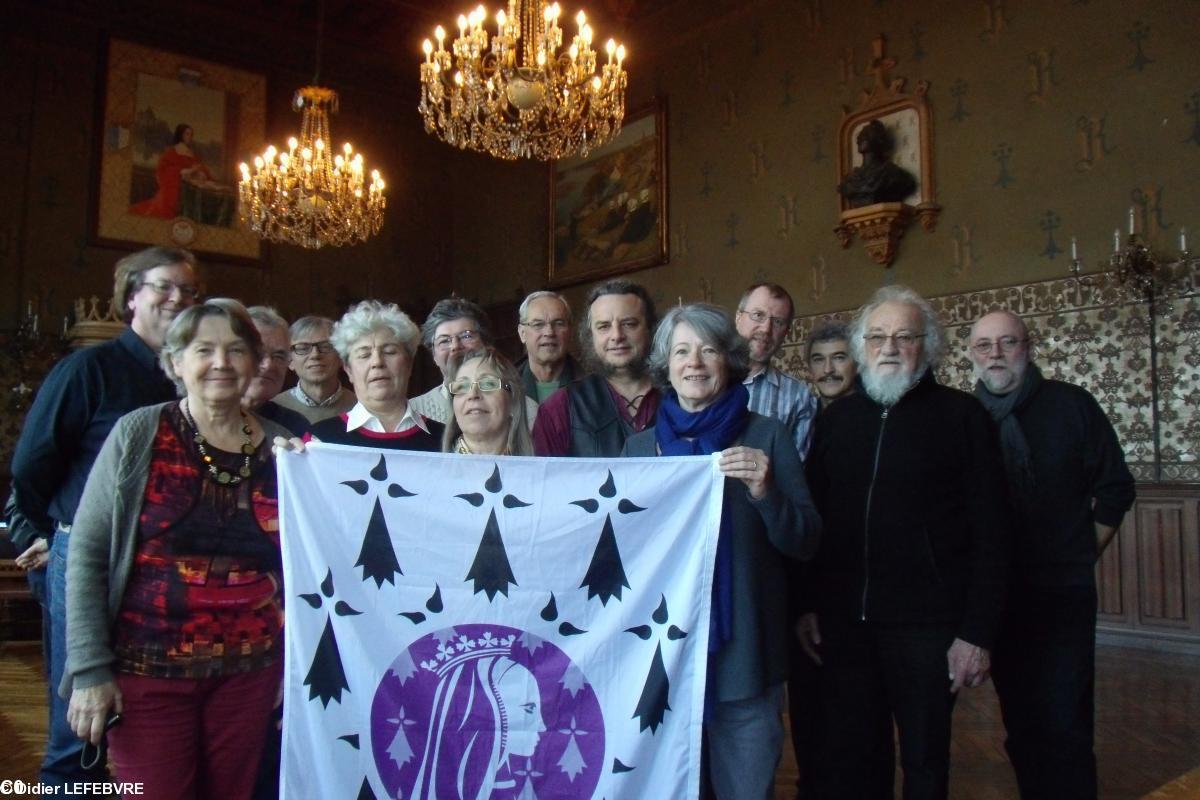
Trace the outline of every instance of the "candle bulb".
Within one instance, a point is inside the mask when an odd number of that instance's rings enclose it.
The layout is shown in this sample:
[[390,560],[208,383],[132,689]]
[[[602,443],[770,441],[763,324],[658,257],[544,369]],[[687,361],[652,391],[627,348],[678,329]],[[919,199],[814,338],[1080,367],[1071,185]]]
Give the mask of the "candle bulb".
[[1071,237],[1071,256],[1073,261],[1078,261],[1078,252],[1077,241],[1076,237]]
[[1114,229],[1114,253],[1118,253],[1120,250],[1120,234],[1119,229]]
[[1133,206],[1130,206],[1128,214],[1128,231],[1131,236],[1135,234],[1135,211]]
[[1182,227],[1180,229],[1180,235],[1179,239],[1180,243],[1180,251],[1186,253],[1187,251],[1186,228]]

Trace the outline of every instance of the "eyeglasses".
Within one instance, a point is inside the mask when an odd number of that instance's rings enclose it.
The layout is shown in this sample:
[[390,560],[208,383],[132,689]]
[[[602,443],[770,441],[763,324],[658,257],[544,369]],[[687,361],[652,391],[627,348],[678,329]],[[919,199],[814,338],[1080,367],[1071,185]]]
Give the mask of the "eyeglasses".
[[463,395],[470,394],[473,388],[477,387],[480,392],[487,393],[496,392],[502,388],[508,390],[509,386],[496,376],[484,376],[474,381],[467,378],[459,378],[446,386],[451,395]]
[[555,332],[560,332],[566,330],[570,324],[567,320],[561,319],[555,319],[550,321],[540,320],[535,320],[528,322],[521,322],[520,325],[526,327],[539,334],[544,331],[548,327],[552,328]]
[[291,345],[290,349],[292,353],[298,356],[308,356],[315,348],[318,354],[323,355],[331,353],[334,349],[330,341],[325,340],[320,342],[310,343],[298,343]]
[[190,299],[194,299],[198,296],[199,292],[195,286],[188,284],[182,284],[167,280],[157,280],[155,281],[143,281],[139,282],[139,287],[148,287],[153,291],[161,296],[168,297],[177,289],[181,296]]
[[466,330],[454,335],[446,335],[440,336],[434,339],[434,345],[437,350],[446,350],[450,349],[455,341],[460,345],[464,347],[471,347],[479,338],[478,332],[472,330]]
[[919,339],[925,338],[926,334],[915,334],[904,332],[890,335],[876,333],[862,336],[864,340],[872,349],[881,349],[889,339],[895,342],[896,346],[902,349],[908,349],[914,347]]
[[1004,336],[994,341],[986,339],[982,339],[975,342],[971,345],[971,349],[976,353],[980,355],[989,355],[997,345],[1003,353],[1012,353],[1019,345],[1027,343],[1029,339],[1021,339],[1011,336]]
[[760,310],[748,311],[744,309],[739,309],[738,313],[747,315],[756,324],[761,324],[770,321],[772,327],[777,330],[783,330],[789,327],[789,320],[785,318],[770,316],[767,312]]

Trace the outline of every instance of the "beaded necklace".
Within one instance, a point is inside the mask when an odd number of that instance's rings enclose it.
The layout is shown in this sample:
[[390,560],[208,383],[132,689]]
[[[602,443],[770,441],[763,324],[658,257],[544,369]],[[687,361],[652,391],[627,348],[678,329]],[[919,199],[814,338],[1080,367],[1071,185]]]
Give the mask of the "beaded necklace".
[[[464,438],[460,435],[457,439],[455,445],[455,452],[458,454],[473,454],[466,443]],[[507,448],[499,455],[509,455]]]
[[194,430],[193,441],[196,445],[202,460],[207,467],[210,478],[220,485],[235,485],[251,475],[250,462],[255,450],[252,441],[252,433],[249,421],[244,412],[240,412],[243,424],[242,428],[243,440],[241,446],[241,451],[244,456],[244,461],[236,474],[217,468],[213,458],[206,449],[207,440],[199,431],[198,427],[191,415],[185,400],[179,406],[185,420]]

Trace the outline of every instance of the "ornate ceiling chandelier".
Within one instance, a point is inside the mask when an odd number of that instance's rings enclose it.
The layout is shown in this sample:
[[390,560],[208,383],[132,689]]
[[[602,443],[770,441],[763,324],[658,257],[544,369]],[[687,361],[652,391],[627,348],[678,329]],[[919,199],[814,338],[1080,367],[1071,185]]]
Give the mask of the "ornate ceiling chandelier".
[[607,61],[597,73],[597,52],[591,48],[594,34],[583,11],[576,16],[577,32],[567,50],[559,52],[563,39],[560,4],[537,0],[508,0],[507,9],[495,14],[496,32],[491,38],[483,26],[488,14],[482,5],[458,20],[459,34],[448,51],[445,47],[446,31],[439,25],[435,32],[436,46],[427,38],[423,44],[425,60],[419,69],[422,87],[419,107],[427,131],[462,149],[472,149],[503,159],[530,158],[552,160],[589,152],[620,132],[625,110],[624,95],[628,77],[622,66],[626,49],[611,39],[606,44]]
[[343,144],[342,153],[333,153],[329,129],[329,115],[338,111],[338,96],[333,90],[316,85],[320,69],[320,44],[324,9],[322,4],[318,27],[317,72],[312,85],[296,90],[292,108],[302,113],[300,139],[289,138],[287,152],[278,151],[272,144],[254,160],[254,171],[245,163],[240,164],[241,178],[239,184],[240,214],[254,232],[266,239],[313,249],[325,246],[341,246],[363,241],[381,230],[385,205],[384,182],[378,170],[371,170],[368,186],[362,153],[354,153],[350,143]]

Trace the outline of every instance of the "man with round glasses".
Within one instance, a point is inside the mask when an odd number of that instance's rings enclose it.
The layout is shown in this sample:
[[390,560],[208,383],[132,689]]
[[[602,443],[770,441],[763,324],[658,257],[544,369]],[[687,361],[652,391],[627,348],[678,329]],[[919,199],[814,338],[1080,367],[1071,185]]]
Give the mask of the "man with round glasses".
[[1094,565],[1135,499],[1134,484],[1114,429],[1094,397],[1080,386],[1044,378],[1031,357],[1028,328],[1020,317],[1006,310],[982,316],[973,326],[968,343],[977,383],[974,392],[997,423],[1016,523],[1013,571],[1009,600],[993,658],[993,673],[1007,734],[1006,746],[1023,798],[1097,797],[1096,763],[1094,753],[1094,659],[1097,604]]
[[[495,345],[490,319],[482,307],[471,301],[451,296],[436,303],[421,327],[422,340],[445,379],[449,363],[452,357]],[[415,412],[445,425],[453,417],[453,408],[449,393],[444,382],[421,395],[410,399],[410,405]],[[532,425],[537,412],[537,402],[526,397],[526,408],[529,424]]]
[[46,655],[49,672],[49,736],[38,782],[50,787],[103,779],[106,773],[102,756],[91,771],[80,768],[82,744],[66,720],[67,704],[56,692],[64,672],[66,653],[66,610],[65,589],[69,534],[87,477],[107,436],[119,418],[134,409],[176,399],[175,387],[159,367],[158,355],[172,321],[197,298],[194,255],[185,250],[153,246],[118,260],[114,274],[113,306],[129,325],[116,339],[72,353],[56,364],[44,381],[28,413],[12,461],[12,481],[19,509],[39,530],[51,532],[47,578],[49,609],[49,651]]
[[301,414],[312,424],[346,413],[358,402],[355,393],[341,383],[342,363],[330,340],[334,321],[321,316],[305,316],[292,323],[290,330],[290,357],[289,368],[298,376],[297,386],[273,398],[278,405]]
[[525,298],[519,309],[518,335],[526,351],[526,356],[517,366],[526,396],[540,403],[556,390],[583,376],[583,370],[569,351],[572,322],[571,310],[565,298],[556,292],[536,291]]
[[751,372],[743,381],[750,394],[749,409],[753,412],[779,420],[790,433],[802,460],[806,457],[810,443],[812,423],[818,408],[817,400],[804,382],[785,374],[772,366],[771,360],[783,345],[794,317],[794,306],[791,296],[783,287],[773,283],[761,283],[747,288],[739,303],[734,322],[738,333],[750,343]]
[[817,797],[892,798],[894,773],[893,720],[898,728],[905,798],[945,798],[948,792],[951,714],[958,689],[983,684],[1001,620],[1009,555],[1009,512],[998,440],[988,414],[972,395],[938,384],[933,371],[945,351],[946,335],[929,303],[907,287],[891,286],[880,289],[856,316],[848,334],[864,390],[838,400],[822,412],[806,467],[809,485],[825,526],[809,598],[817,619],[804,645],[821,658],[820,692],[823,714],[823,738],[816,769]]

